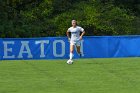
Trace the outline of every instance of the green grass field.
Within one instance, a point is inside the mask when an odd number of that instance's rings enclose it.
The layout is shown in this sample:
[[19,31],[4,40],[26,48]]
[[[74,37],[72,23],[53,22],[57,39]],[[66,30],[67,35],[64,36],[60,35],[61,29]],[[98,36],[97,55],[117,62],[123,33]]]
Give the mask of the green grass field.
[[74,60],[75,63],[71,65],[66,64],[66,60],[31,60],[7,61],[0,61],[0,93],[140,93],[140,58],[119,58],[117,59],[84,59]]

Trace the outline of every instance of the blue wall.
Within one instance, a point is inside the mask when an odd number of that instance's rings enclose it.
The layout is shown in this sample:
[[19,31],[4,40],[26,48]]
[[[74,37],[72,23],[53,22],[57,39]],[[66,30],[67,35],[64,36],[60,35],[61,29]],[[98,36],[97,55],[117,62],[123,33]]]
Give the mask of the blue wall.
[[[48,37],[46,38],[30,38],[20,39],[22,38],[15,39],[11,38],[5,39],[0,38],[0,60],[8,60],[27,59],[68,59],[69,57],[69,43],[66,37]],[[103,58],[122,57],[136,57],[140,56],[140,36],[93,36],[91,37],[84,37],[84,39],[82,42],[82,47],[81,51],[83,51],[84,56],[82,57],[87,58]],[[75,50],[74,54],[74,58],[78,58],[78,56]]]

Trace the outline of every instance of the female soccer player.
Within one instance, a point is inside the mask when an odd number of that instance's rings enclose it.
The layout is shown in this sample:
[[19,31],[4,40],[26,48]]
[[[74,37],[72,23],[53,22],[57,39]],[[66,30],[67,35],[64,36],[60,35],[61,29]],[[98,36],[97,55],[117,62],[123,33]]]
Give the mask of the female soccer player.
[[[82,54],[80,50],[81,40],[82,40],[83,35],[85,34],[85,32],[84,29],[81,27],[80,26],[77,26],[77,21],[76,20],[72,20],[72,27],[69,28],[66,33],[69,40],[70,41],[70,60],[72,60],[73,57],[74,46],[76,46],[77,49],[77,51],[80,57],[82,56],[81,54]],[[71,33],[71,38],[69,34],[69,32]],[[82,33],[81,33],[82,32]],[[81,34],[80,33],[81,33]]]

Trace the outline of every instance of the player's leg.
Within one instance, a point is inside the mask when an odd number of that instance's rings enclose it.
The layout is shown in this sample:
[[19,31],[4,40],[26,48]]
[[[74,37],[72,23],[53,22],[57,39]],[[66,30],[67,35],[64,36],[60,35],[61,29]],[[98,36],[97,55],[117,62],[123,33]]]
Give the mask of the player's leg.
[[77,50],[77,53],[80,54],[81,53],[80,48],[80,46],[76,46]]
[[82,55],[81,54],[81,42],[80,41],[76,43],[77,52],[81,58]]
[[73,56],[74,47],[74,43],[71,43],[70,46],[70,60],[72,60]]
[[77,54],[78,53],[80,57],[82,56],[80,46],[76,46],[77,50]]

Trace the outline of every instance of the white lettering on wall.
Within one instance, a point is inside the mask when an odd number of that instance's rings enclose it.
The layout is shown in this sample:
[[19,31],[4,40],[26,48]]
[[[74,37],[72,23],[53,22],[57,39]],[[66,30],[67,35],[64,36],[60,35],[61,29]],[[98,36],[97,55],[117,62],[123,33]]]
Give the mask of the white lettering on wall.
[[[63,57],[65,54],[65,42],[62,40],[55,40],[53,43],[53,55],[56,57]],[[61,54],[57,54],[57,49],[58,49],[56,45],[58,45],[56,44],[60,43],[62,47],[61,48],[62,52],[61,50]]]
[[44,50],[45,52],[44,46],[45,44],[49,44],[49,40],[42,40],[40,41],[36,41],[35,44],[40,44],[40,46],[41,52],[40,57],[45,57],[45,55]]
[[3,58],[15,58],[15,55],[9,55],[9,53],[12,53],[12,48],[9,48],[8,45],[13,45],[14,43],[14,41],[5,41],[3,42],[4,46],[4,54]]
[[81,50],[82,56],[84,56],[83,45],[84,40],[82,40],[81,43]]
[[[21,46],[20,51],[18,57],[19,58],[23,58],[23,54],[27,53],[28,54],[28,58],[32,58],[33,57],[31,53],[31,51],[29,47],[29,41],[21,41]],[[24,51],[24,49],[25,49],[25,50]]]

